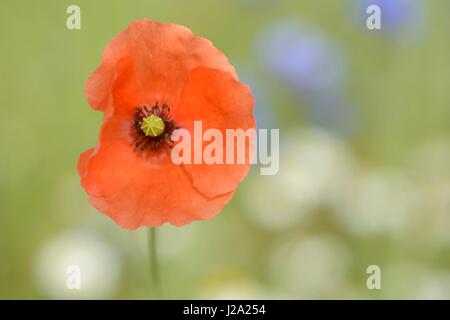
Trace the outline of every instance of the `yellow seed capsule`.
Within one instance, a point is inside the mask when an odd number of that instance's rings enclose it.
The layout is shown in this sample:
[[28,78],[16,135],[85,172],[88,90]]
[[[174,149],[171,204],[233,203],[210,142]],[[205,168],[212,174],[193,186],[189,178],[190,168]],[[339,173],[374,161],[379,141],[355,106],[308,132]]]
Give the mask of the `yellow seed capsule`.
[[146,117],[142,119],[142,123],[140,127],[146,136],[156,137],[160,135],[164,132],[165,124],[164,126],[164,121],[159,117],[152,114],[152,115]]

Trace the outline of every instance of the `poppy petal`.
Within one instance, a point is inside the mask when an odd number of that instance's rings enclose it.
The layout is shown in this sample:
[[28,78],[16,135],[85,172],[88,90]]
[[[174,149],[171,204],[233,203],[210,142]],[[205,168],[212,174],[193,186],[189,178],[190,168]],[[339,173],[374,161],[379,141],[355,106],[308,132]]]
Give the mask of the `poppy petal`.
[[[199,66],[205,66],[222,70],[229,72],[233,77],[237,77],[234,68],[228,61],[224,54],[214,47],[211,42],[201,37],[196,36],[186,27],[173,24],[163,24],[147,19],[141,19],[130,24],[128,28],[118,34],[108,45],[103,53],[101,64],[89,78],[86,84],[85,90],[90,105],[97,110],[106,111],[113,105],[112,96],[116,79],[120,78],[120,72],[134,73],[136,80],[145,93],[145,102],[149,104],[159,101],[171,103],[179,97],[190,71]],[[128,68],[118,68],[119,63],[124,59],[132,63],[127,63]],[[114,108],[120,108],[124,106],[114,104]]]
[[89,199],[92,205],[115,220],[119,225],[129,229],[134,229],[140,226],[157,226],[167,222],[177,225],[181,225],[200,219],[208,219],[217,214],[232,197],[232,193],[226,194],[213,198],[207,198],[194,188],[190,179],[182,166],[173,164],[168,153],[163,151],[157,155],[151,155],[149,160],[142,154],[133,149],[127,129],[129,119],[119,117],[114,115],[105,121],[101,131],[100,142],[95,152],[91,149],[81,154],[78,166],[80,173],[82,186],[89,195]]
[[[203,133],[207,130],[213,128],[221,131],[223,139],[223,164],[184,164],[186,170],[192,178],[194,186],[207,197],[213,197],[233,191],[249,172],[249,164],[252,158],[254,137],[252,136],[246,139],[243,148],[246,155],[245,162],[239,165],[237,161],[237,146],[235,145],[232,164],[226,164],[226,129],[255,129],[255,120],[253,114],[253,108],[254,100],[249,88],[237,80],[229,73],[204,67],[199,67],[191,72],[174,114],[174,118],[179,127],[189,130],[192,139],[194,139],[194,121],[201,120]],[[209,142],[202,142],[202,152],[204,151]],[[194,146],[193,140],[190,146]]]

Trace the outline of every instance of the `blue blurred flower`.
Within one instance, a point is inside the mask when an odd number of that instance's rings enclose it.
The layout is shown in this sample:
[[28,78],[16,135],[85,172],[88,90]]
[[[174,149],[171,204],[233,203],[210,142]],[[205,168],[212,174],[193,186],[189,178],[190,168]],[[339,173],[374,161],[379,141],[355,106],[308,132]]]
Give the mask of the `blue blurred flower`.
[[306,106],[312,108],[308,112],[311,117],[312,124],[336,132],[346,135],[353,132],[355,128],[355,119],[354,112],[347,100],[343,86],[345,79],[347,63],[345,52],[342,47],[332,41],[319,31],[311,27],[294,20],[288,20],[275,25],[263,32],[257,40],[256,48],[259,61],[264,69],[275,76],[282,84],[295,93],[297,97],[306,102]]
[[423,21],[422,17],[423,8],[422,4],[415,0],[357,0],[357,18],[365,27],[368,14],[365,12],[370,5],[376,5],[380,7],[381,15],[381,30],[390,35],[397,36],[404,36],[408,34],[417,34],[419,28]]
[[318,31],[295,20],[289,20],[276,25],[264,32],[257,40],[257,52],[260,62],[266,69],[292,88],[302,94],[313,95],[320,95],[325,90],[339,86],[343,79],[346,62],[345,56],[342,49],[323,35]]

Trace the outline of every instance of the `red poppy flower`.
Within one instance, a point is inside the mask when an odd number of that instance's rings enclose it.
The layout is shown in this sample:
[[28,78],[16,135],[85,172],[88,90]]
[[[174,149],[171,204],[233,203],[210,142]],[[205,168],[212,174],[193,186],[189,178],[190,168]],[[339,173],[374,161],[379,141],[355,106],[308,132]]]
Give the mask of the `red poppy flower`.
[[[238,185],[249,172],[249,164],[187,164],[176,165],[171,159],[170,153],[173,146],[171,135],[176,128],[184,128],[192,132],[194,120],[202,120],[203,129],[216,128],[223,132],[227,129],[246,129],[256,128],[253,113],[253,97],[248,87],[240,82],[233,67],[224,55],[207,40],[196,36],[187,28],[179,25],[158,23],[144,18],[132,23],[109,43],[103,53],[101,64],[88,79],[85,89],[91,107],[104,113],[103,121],[97,146],[82,153],[77,164],[82,186],[87,193],[91,204],[125,228],[134,229],[140,226],[157,226],[167,222],[176,225],[182,225],[197,220],[208,219],[217,214],[232,197]],[[251,141],[245,147],[250,150]]]

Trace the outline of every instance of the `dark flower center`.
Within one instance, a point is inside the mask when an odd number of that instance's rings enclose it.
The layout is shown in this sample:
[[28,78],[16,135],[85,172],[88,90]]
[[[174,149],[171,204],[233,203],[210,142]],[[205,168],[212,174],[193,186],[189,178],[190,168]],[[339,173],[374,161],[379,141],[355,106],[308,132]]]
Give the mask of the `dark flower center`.
[[167,103],[164,103],[161,108],[157,102],[150,108],[146,106],[140,107],[136,107],[132,129],[134,138],[134,147],[142,152],[148,150],[155,152],[163,148],[172,147],[173,143],[171,137],[172,132],[177,128],[170,115],[170,108]]

